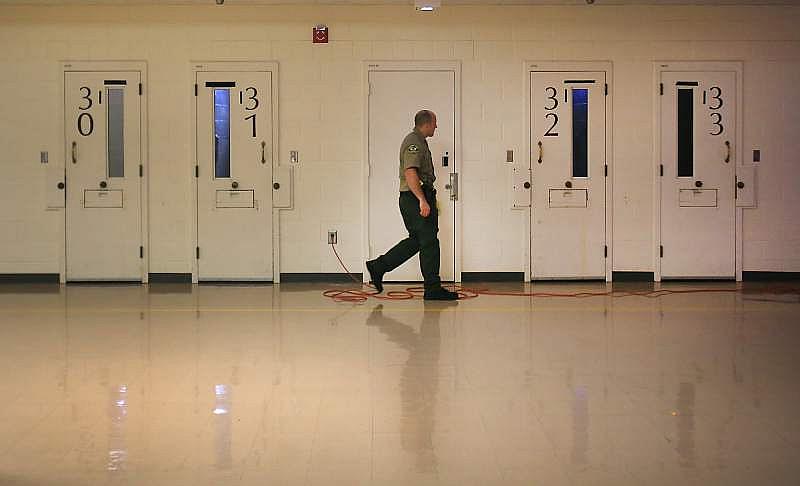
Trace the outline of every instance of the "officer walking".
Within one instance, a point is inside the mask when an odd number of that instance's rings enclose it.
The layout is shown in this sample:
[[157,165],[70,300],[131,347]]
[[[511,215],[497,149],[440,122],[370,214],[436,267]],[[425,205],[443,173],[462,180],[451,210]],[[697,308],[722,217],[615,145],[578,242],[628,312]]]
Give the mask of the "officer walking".
[[437,127],[436,115],[431,111],[422,109],[414,117],[415,129],[405,137],[400,148],[400,166],[399,170],[400,186],[399,208],[409,236],[397,244],[385,254],[373,260],[365,262],[372,281],[379,294],[383,289],[383,275],[398,267],[419,252],[421,269],[424,280],[424,300],[458,300],[458,294],[442,288],[439,272],[440,268],[440,247],[438,237],[438,212],[436,204],[436,192],[433,186],[435,176],[432,158],[426,139],[433,136]]

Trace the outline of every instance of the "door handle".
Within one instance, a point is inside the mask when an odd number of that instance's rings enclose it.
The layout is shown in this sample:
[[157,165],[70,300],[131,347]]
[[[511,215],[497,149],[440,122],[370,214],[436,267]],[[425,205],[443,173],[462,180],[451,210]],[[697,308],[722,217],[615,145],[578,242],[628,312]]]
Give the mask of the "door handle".
[[233,189],[237,189],[239,186],[239,185],[237,181],[233,181],[231,185]]
[[695,187],[699,188],[703,187],[703,182],[699,180],[695,182]]
[[542,143],[540,140],[538,143],[538,163],[541,164],[543,159],[543,148]]
[[105,181],[99,181],[101,182],[99,184],[100,188],[105,189],[107,188],[107,182]]
[[72,163],[75,164],[77,163],[77,143],[73,140],[71,147],[71,151]]
[[726,157],[725,159],[725,163],[729,163],[730,162],[731,154],[731,146],[730,141],[727,141],[726,139],[725,143],[727,151]]
[[265,149],[266,145],[265,141],[262,141],[261,144],[261,163],[264,164],[266,163],[265,154]]
[[572,188],[572,182],[570,181],[566,181],[565,183],[565,187],[568,188]]

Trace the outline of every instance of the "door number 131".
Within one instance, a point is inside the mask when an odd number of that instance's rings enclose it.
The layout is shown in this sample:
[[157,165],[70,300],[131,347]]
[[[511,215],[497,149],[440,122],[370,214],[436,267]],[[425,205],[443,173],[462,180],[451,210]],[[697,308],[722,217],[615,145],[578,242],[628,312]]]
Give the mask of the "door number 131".
[[[258,94],[256,87],[249,87],[244,90],[239,92],[239,99],[240,105],[244,105],[244,109],[247,111],[252,111],[257,109],[261,105],[257,96]],[[252,126],[252,137],[257,138],[256,113],[254,113],[244,118],[244,120],[251,120]]]

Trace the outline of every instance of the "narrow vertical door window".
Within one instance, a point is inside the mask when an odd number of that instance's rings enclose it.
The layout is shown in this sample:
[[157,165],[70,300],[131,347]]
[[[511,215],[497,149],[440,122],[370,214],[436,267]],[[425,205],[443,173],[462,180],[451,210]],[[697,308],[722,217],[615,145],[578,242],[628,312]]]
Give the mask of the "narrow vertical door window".
[[214,154],[215,178],[230,178],[230,172],[230,91],[227,89],[214,89]]
[[588,177],[588,99],[589,89],[572,89],[572,96],[573,103],[572,110],[572,177]]
[[678,173],[678,177],[693,177],[693,99],[694,91],[691,89],[678,89],[677,130],[677,142],[678,146],[677,155],[678,159],[677,163]]
[[107,167],[108,177],[124,177],[124,89],[119,88],[107,89]]

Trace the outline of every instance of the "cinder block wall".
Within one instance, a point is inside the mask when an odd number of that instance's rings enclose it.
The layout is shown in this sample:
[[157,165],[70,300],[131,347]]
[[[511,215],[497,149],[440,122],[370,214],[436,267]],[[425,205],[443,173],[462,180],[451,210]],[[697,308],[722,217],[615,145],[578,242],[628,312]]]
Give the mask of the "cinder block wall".
[[[190,104],[193,100],[189,60],[274,60],[280,63],[280,162],[288,163],[288,150],[298,150],[302,161],[296,172],[295,210],[282,213],[282,272],[331,272],[339,270],[325,243],[327,228],[338,228],[341,249],[347,263],[358,269],[361,251],[362,90],[362,60],[459,59],[463,64],[463,271],[523,271],[524,213],[510,210],[510,168],[504,161],[506,148],[525,156],[525,60],[608,60],[614,63],[614,128],[614,271],[652,271],[653,219],[653,60],[739,60],[744,62],[744,161],[755,147],[760,150],[758,209],[744,211],[744,270],[800,271],[800,159],[800,28],[800,7],[700,7],[676,6],[486,7],[448,6],[433,14],[417,14],[412,7],[342,6],[67,6],[0,6],[0,202],[0,273],[58,272],[61,211],[45,211],[45,170],[39,162],[39,151],[49,150],[52,162],[63,163],[62,135],[59,130],[60,82],[59,60],[147,60],[149,68],[150,197],[150,272],[191,272],[191,215]],[[326,22],[332,38],[329,45],[311,45],[311,27]]]

